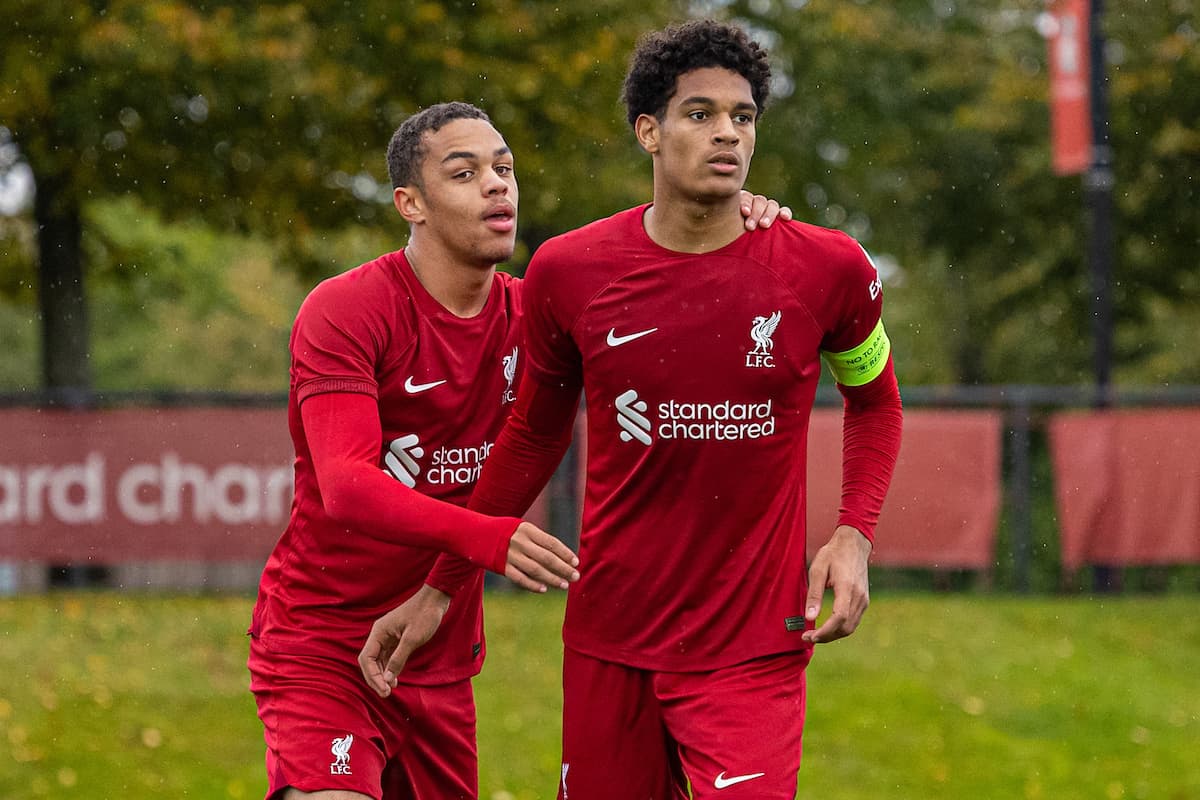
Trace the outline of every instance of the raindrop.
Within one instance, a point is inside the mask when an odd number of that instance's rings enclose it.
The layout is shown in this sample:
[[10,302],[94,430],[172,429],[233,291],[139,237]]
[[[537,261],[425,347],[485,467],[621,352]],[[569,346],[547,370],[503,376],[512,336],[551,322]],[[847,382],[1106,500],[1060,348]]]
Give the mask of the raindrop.
[[208,102],[203,95],[197,95],[188,100],[186,110],[187,116],[194,122],[199,123],[203,122],[207,119],[209,112],[209,107]]
[[123,131],[111,131],[102,138],[102,144],[108,151],[117,151],[123,149],[127,142],[127,139]]
[[133,131],[140,127],[141,121],[139,113],[134,109],[130,107],[125,107],[120,110],[118,114],[118,119],[121,125],[128,131]]
[[366,173],[360,173],[354,176],[351,187],[352,193],[359,199],[365,201],[371,200],[376,196],[378,188],[378,184],[373,177]]
[[826,140],[817,145],[817,154],[824,160],[830,163],[838,165],[845,164],[848,159],[849,153],[849,149],[844,145],[838,142],[831,140]]
[[813,208],[821,208],[825,206],[828,201],[828,196],[824,189],[820,185],[813,183],[805,185],[804,192],[805,199],[809,206]]

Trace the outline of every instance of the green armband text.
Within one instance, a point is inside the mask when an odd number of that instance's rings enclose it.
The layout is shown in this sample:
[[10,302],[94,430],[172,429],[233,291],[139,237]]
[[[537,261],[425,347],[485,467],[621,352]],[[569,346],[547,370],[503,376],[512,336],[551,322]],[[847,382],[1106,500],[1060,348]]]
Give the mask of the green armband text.
[[881,319],[866,340],[857,347],[846,351],[834,353],[821,350],[821,356],[829,367],[834,378],[838,384],[851,387],[865,385],[878,376],[884,370],[890,351],[890,344]]

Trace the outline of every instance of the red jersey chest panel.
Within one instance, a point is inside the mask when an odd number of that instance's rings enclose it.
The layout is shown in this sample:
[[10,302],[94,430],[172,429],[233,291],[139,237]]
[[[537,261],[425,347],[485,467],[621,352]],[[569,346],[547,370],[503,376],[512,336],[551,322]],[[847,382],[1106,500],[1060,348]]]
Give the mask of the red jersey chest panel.
[[879,315],[854,305],[857,294],[867,297],[861,250],[843,234],[793,224],[746,234],[718,251],[696,255],[673,253],[655,245],[643,231],[639,207],[549,242],[531,264],[524,292],[531,368],[539,380],[582,384],[588,409],[588,463],[580,551],[582,578],[569,593],[564,638],[570,646],[593,655],[651,669],[709,669],[761,655],[805,648],[791,620],[803,615],[805,572],[805,497],[807,425],[820,372],[820,350],[862,340]]
[[[498,273],[482,311],[470,319],[457,318],[430,296],[415,276],[402,253],[392,253],[327,282],[312,294],[299,315],[293,338],[293,403],[295,410],[312,391],[361,391],[375,395],[382,429],[378,465],[407,486],[439,499],[464,504],[513,401],[523,362],[521,350],[519,281]],[[293,415],[293,434],[303,466],[307,449],[297,410]]]
[[397,309],[398,316],[406,316],[403,327],[410,339],[405,348],[392,348],[378,370],[379,404],[383,434],[380,465],[399,481],[427,495],[464,504],[513,402],[523,360],[512,281],[496,285],[482,314],[470,319],[459,319],[441,309],[427,309],[420,295],[399,299],[411,309]]
[[[734,442],[771,435],[771,421],[808,407],[819,372],[818,350],[822,335],[806,309],[776,274],[749,259],[733,256],[661,260],[622,274],[601,289],[581,313],[570,333],[580,353],[589,409],[609,411],[623,433],[621,440],[691,441]],[[681,286],[680,275],[687,275],[686,286]]]

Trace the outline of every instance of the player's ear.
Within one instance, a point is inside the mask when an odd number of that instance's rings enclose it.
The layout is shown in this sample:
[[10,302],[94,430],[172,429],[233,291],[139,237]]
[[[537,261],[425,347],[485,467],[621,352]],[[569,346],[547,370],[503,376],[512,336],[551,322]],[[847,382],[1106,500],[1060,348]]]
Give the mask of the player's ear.
[[411,224],[417,224],[425,221],[426,214],[424,200],[415,184],[393,188],[393,203],[400,215]]
[[639,143],[643,150],[652,155],[658,152],[661,128],[658,119],[652,115],[644,114],[638,116],[634,123],[635,134]]

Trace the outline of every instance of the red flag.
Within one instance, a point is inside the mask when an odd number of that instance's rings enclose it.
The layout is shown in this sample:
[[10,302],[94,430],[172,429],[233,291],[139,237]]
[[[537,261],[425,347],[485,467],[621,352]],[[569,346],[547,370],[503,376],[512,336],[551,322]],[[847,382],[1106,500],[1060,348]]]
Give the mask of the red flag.
[[1090,0],[1051,0],[1045,30],[1049,46],[1051,121],[1054,171],[1061,175],[1083,172],[1091,164],[1092,146],[1090,96],[1089,32]]

